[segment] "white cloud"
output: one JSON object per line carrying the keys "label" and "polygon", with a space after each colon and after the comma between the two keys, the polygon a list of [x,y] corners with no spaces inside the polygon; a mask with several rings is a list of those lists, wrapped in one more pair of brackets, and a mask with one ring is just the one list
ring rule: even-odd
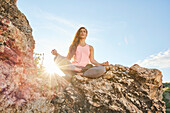
{"label": "white cloud", "polygon": [[70,27],[75,28],[75,24],[72,22],[64,18],[56,16],[57,15],[51,15],[53,14],[46,13],[46,14],[45,18],[49,20],[53,21],[64,24]]}
{"label": "white cloud", "polygon": [[[56,31],[60,31],[60,32],[68,35],[72,37],[74,37],[75,34],[77,30],[81,27],[85,27],[88,31],[89,32],[95,34],[102,31],[103,29],[97,27],[99,26],[95,25],[89,25],[92,27],[88,27],[88,25],[82,24],[81,23],[72,21],[66,18],[61,17],[56,15],[55,14],[40,10],[38,10],[38,14],[36,14],[37,17],[43,19],[41,20],[45,20],[45,23],[42,23],[40,27],[39,25],[38,28],[46,29]],[[95,40],[94,38],[93,40]]]}
{"label": "white cloud", "polygon": [[[65,17],[59,16],[57,14],[41,10],[42,9],[37,9],[36,12],[37,13],[33,15],[41,21],[37,21],[35,27],[38,33],[39,32],[46,30],[46,32],[43,32],[40,35],[42,36],[37,36],[37,40],[40,42],[37,42],[36,47],[39,48],[38,46],[42,46],[41,47],[40,49],[45,48],[45,49],[48,47],[43,46],[41,42],[43,42],[38,40],[38,39],[42,40],[42,39],[46,40],[44,42],[48,43],[48,41],[54,40],[52,41],[56,43],[56,45],[49,43],[51,44],[45,45],[49,47],[47,48],[50,49],[49,45],[54,46],[57,48],[63,44],[64,43],[65,45],[67,41],[68,42],[69,46],[72,41],[76,32],[80,27],[84,27],[88,30],[88,34],[87,39],[86,41],[90,44],[94,44],[94,46],[96,42],[101,42],[103,41],[102,38],[97,38],[99,37],[95,34],[100,34],[98,33],[104,31],[103,27],[98,24],[92,24],[80,23],[79,21],[75,21]],[[43,33],[45,33],[45,36],[47,36],[48,32],[49,31],[53,34],[49,34],[50,38],[49,36],[47,40],[46,37],[43,36]],[[64,42],[63,42],[64,40],[68,40]],[[64,37],[64,39],[60,38],[63,37]],[[58,49],[59,51],[61,50],[59,49]],[[63,54],[65,53],[63,52],[62,52]],[[56,32],[56,36],[55,34]],[[68,45],[67,47],[69,47]],[[64,50],[66,50],[65,48]],[[61,43],[58,43],[59,42]]]}
{"label": "white cloud", "polygon": [[62,34],[69,36],[67,37],[72,37],[72,35],[71,30],[66,29],[66,27],[64,30],[64,27],[61,27],[56,24],[52,24],[52,22],[50,23],[51,22],[47,23],[46,24],[41,26],[42,27],[36,28],[39,29],[44,29],[58,33],[56,32],[59,32],[64,33]]}
{"label": "white cloud", "polygon": [[39,13],[36,15],[39,19],[40,17],[42,22],[43,20],[44,22],[39,24],[41,25],[36,28],[42,29],[46,29],[58,32],[58,31],[62,33],[66,34],[70,36],[73,36],[71,35],[72,33],[70,32],[74,32],[73,31],[76,27],[75,28],[76,24],[65,18],[57,16],[54,14],[50,13],[40,10],[39,9]]}
{"label": "white cloud", "polygon": [[158,53],[157,55],[150,55],[149,58],[145,59],[142,61],[141,60],[137,61],[137,64],[141,65],[139,66],[147,67],[145,66],[149,67],[153,67],[164,68],[170,68],[170,49],[166,50],[168,51]]}

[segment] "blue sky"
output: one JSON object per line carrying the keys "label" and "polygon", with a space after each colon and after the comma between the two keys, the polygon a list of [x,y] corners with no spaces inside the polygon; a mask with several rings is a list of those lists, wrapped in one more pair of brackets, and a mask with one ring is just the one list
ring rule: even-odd
{"label": "blue sky", "polygon": [[152,68],[157,68],[162,72],[163,76],[163,82],[170,82],[170,20],[169,22],[170,14],[170,1],[168,0],[111,0],[88,0],[84,1],[80,0],[29,0],[25,1],[23,0],[19,0],[17,4],[19,10],[25,14],[33,30],[33,35],[36,42],[35,47],[35,52],[45,54],[44,64],[54,70],[55,70],[56,65],[53,65],[53,57],[50,52],[55,48],[58,52],[64,56],[67,56],[68,49],[78,28],[82,26],[86,27],[88,31],[88,34],[86,42],[94,47],[95,55],[95,59],[99,62],[103,62],[108,60],[112,64],[120,64],[126,66],[131,66],[136,63],[143,67]]}

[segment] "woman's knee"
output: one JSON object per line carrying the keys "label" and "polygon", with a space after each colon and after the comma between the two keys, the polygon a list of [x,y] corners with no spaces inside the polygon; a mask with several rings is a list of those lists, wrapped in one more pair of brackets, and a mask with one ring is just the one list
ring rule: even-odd
{"label": "woman's knee", "polygon": [[100,65],[97,65],[89,69],[85,72],[84,73],[83,75],[87,77],[94,78],[100,77],[102,75],[106,72],[106,70],[104,66]]}

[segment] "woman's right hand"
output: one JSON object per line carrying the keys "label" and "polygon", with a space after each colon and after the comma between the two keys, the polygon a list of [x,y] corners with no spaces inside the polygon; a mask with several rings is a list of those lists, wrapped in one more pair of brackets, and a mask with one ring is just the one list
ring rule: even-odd
{"label": "woman's right hand", "polygon": [[55,50],[57,49],[54,49],[50,52],[54,55],[58,55],[57,51]]}
{"label": "woman's right hand", "polygon": [[109,62],[107,61],[105,62],[104,62],[100,65],[107,66],[109,65]]}

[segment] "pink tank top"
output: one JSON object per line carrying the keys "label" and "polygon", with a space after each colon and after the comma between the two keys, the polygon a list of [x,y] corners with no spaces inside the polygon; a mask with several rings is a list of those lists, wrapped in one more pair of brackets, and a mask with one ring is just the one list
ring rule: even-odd
{"label": "pink tank top", "polygon": [[88,63],[89,65],[90,58],[89,60],[90,51],[89,46],[87,43],[86,45],[82,47],[83,46],[78,45],[76,51],[74,59],[72,62],[72,64],[76,66],[80,66],[85,67]]}

